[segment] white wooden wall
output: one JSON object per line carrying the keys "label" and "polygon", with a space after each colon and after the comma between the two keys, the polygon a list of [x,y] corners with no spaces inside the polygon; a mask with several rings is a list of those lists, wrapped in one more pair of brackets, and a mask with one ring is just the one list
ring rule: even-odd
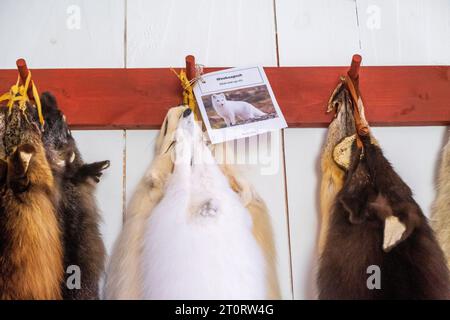
{"label": "white wooden wall", "polygon": [[[17,57],[24,57],[31,68],[123,68],[183,66],[185,54],[194,54],[200,63],[209,66],[236,66],[260,64],[266,66],[313,66],[348,65],[353,53],[362,53],[364,65],[448,65],[450,61],[450,0],[171,0],[166,1],[154,0],[3,0],[0,15],[0,41],[2,45],[0,69],[14,68]],[[282,134],[275,133],[228,144],[229,148],[236,149],[237,160],[258,159],[260,164],[243,164],[239,166],[265,199],[270,209],[275,232],[278,255],[278,273],[284,299],[315,299],[315,248],[318,226],[318,207],[319,157],[326,129],[286,129]],[[75,135],[84,157],[88,161],[110,159],[112,164],[99,185],[98,200],[103,216],[102,232],[109,251],[121,227],[124,207],[140,177],[152,159],[156,130],[103,130],[98,131],[76,131]],[[448,134],[445,127],[395,127],[373,129],[388,157],[416,194],[416,199],[428,215],[434,195],[435,169],[440,150]],[[270,148],[258,150],[257,145],[263,146],[266,139],[271,141]]]}

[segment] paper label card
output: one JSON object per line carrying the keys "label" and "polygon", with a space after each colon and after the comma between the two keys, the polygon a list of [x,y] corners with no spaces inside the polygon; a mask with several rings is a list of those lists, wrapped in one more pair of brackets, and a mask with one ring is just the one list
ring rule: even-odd
{"label": "paper label card", "polygon": [[273,93],[265,73],[263,67],[249,67],[247,68],[234,68],[205,74],[194,84],[194,94],[212,144],[251,136],[287,127],[286,122]]}

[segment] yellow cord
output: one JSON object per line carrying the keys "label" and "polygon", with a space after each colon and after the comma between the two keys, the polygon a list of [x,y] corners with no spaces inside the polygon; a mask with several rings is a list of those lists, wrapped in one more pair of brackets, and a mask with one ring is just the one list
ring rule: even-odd
{"label": "yellow cord", "polygon": [[20,77],[19,75],[16,84],[12,86],[8,92],[0,96],[0,102],[4,101],[8,101],[6,105],[9,109],[10,113],[14,103],[18,103],[18,105],[21,110],[25,110],[26,106],[26,102],[30,102],[27,92],[31,82],[33,98],[35,102],[38,111],[39,121],[42,126],[44,125],[44,117],[43,117],[41,104],[38,92],[36,86],[31,78],[31,71],[29,71],[27,78],[24,85],[19,85],[20,81]]}
{"label": "yellow cord", "polygon": [[187,77],[185,70],[181,70],[179,74],[172,68],[171,69],[179,79],[181,83],[182,89],[183,87],[183,104],[189,106],[189,108],[193,111],[195,118],[195,120],[198,120],[198,108],[193,91],[193,86],[192,86],[195,81],[196,80],[189,81]]}

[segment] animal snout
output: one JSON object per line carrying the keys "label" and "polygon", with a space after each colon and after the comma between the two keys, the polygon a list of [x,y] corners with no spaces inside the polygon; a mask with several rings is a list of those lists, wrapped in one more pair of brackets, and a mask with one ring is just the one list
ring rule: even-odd
{"label": "animal snout", "polygon": [[183,112],[183,117],[185,118],[189,116],[192,112],[193,111],[189,108],[187,109]]}

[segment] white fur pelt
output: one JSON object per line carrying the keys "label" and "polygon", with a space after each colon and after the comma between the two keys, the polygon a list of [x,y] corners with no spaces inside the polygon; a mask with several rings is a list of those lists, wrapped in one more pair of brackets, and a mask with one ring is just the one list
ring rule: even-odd
{"label": "white fur pelt", "polygon": [[437,194],[432,211],[432,226],[435,231],[438,240],[447,258],[447,264],[450,270],[450,139],[449,141],[443,150],[439,173]]}
{"label": "white fur pelt", "polygon": [[170,177],[163,197],[148,219],[146,226],[142,259],[143,285],[143,298],[148,299],[263,299],[267,297],[266,265],[263,251],[253,235],[253,223],[250,213],[243,205],[238,196],[231,188],[227,179],[220,170],[202,139],[202,134],[191,114],[180,120],[176,133],[174,173]]}
{"label": "white fur pelt", "polygon": [[174,133],[177,127],[179,119],[184,111],[187,107],[181,106],[170,109],[166,116],[156,142],[155,153],[155,157],[145,175],[141,180],[137,187],[129,204],[121,233],[115,243],[107,268],[104,291],[104,297],[107,299],[142,299],[143,295],[142,290],[142,273],[140,267],[141,256],[143,243],[142,239],[144,231],[145,223],[153,208],[160,200],[163,194],[166,181],[173,168],[170,149],[174,138]]}

